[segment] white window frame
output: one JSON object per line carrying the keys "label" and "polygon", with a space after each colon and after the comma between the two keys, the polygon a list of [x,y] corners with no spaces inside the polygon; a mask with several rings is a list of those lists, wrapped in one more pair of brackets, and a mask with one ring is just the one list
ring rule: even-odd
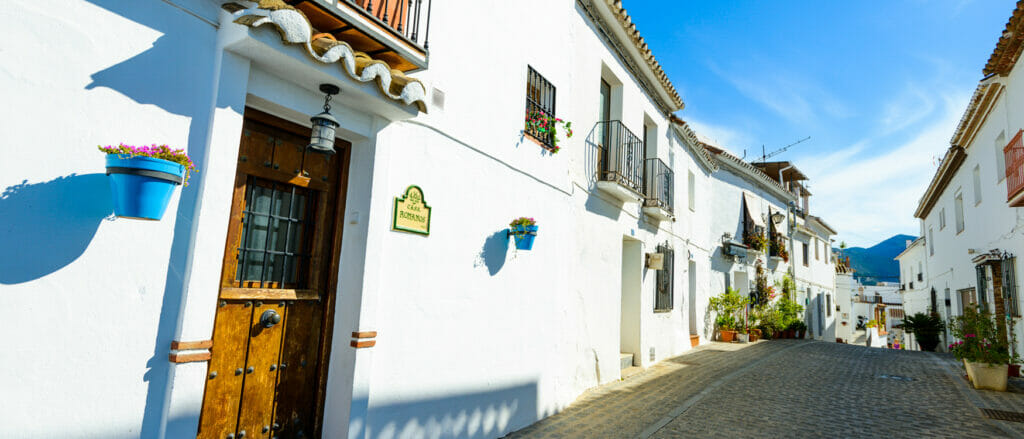
{"label": "white window frame", "polygon": [[945,215],[945,211],[944,207],[940,209],[939,214],[939,227],[940,231],[944,229],[946,225]]}

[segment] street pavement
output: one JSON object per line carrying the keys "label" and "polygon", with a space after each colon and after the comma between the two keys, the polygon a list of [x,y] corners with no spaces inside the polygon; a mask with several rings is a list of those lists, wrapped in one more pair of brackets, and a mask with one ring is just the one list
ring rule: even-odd
{"label": "street pavement", "polygon": [[960,438],[1024,437],[1024,423],[990,419],[983,415],[982,408],[1024,413],[1024,385],[1012,379],[1011,392],[976,391],[961,377],[962,369],[948,354],[880,349],[836,343],[795,340],[776,340],[747,344],[708,343],[678,357],[667,359],[625,380],[591,389],[561,412],[508,436],[514,438],[595,438],[766,437],[937,437]]}

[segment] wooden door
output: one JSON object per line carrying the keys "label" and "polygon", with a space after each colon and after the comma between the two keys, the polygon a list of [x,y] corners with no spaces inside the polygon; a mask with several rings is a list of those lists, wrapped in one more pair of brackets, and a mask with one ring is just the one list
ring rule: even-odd
{"label": "wooden door", "polygon": [[220,439],[313,437],[318,435],[323,397],[327,354],[329,349],[341,227],[336,220],[343,210],[348,144],[339,140],[336,144],[337,154],[326,155],[305,150],[309,140],[308,129],[247,108],[240,145],[228,235],[224,255],[210,361],[198,437]]}

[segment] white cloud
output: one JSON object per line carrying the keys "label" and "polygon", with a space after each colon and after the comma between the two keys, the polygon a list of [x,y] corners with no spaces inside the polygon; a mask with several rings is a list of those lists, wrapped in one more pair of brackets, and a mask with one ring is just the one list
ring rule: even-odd
{"label": "white cloud", "polygon": [[756,77],[748,75],[733,75],[726,72],[711,61],[709,69],[736,88],[742,94],[791,122],[800,123],[808,123],[817,120],[821,113],[835,118],[846,118],[852,115],[851,110],[840,100],[831,93],[811,79],[792,71],[764,66],[761,75]]}
{"label": "white cloud", "polygon": [[[933,111],[920,115],[905,113],[899,98],[888,106],[894,109],[891,114],[882,118],[879,133],[857,142],[846,148],[825,156],[801,158],[800,167],[811,179],[812,204],[811,211],[820,215],[839,231],[839,237],[852,246],[868,246],[897,233],[919,234],[918,220],[912,217],[918,202],[936,169],[931,158],[948,148],[949,139],[959,120],[969,95],[961,92],[935,90]],[[920,127],[908,138],[885,128],[900,125],[906,126],[914,123],[900,121],[899,117],[907,117],[917,120],[928,118],[934,121]],[[883,151],[871,155],[864,151]]]}

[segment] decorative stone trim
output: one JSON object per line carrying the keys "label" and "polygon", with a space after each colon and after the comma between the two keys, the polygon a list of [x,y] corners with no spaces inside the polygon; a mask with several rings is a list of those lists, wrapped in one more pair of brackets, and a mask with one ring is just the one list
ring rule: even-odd
{"label": "decorative stone trim", "polygon": [[289,44],[302,44],[313,59],[326,64],[339,64],[349,77],[360,82],[375,82],[379,89],[387,98],[409,105],[414,105],[422,112],[427,112],[425,87],[419,80],[406,76],[402,71],[391,69],[387,63],[374,59],[365,53],[355,51],[345,42],[336,41],[330,34],[314,33],[313,27],[302,12],[280,0],[261,0],[257,7],[238,11],[234,22],[253,28],[268,24],[272,25],[279,33],[283,42]]}
{"label": "decorative stone trim", "polygon": [[350,346],[357,349],[364,348],[374,347],[377,341],[373,339],[377,336],[377,331],[355,331],[351,333],[353,339],[350,343]]}

